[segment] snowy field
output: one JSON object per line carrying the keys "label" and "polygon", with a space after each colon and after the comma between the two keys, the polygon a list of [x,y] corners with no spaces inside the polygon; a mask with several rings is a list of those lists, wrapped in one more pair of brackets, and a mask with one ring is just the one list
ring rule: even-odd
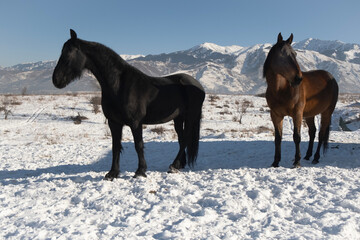
{"label": "snowy field", "polygon": [[[288,117],[284,121],[283,156],[279,168],[271,168],[274,152],[273,129],[265,99],[254,96],[226,96],[208,95],[204,104],[199,155],[197,163],[193,169],[187,168],[179,174],[168,174],[167,169],[179,149],[172,123],[144,127],[145,155],[148,165],[147,178],[132,179],[137,166],[137,159],[129,128],[125,128],[120,177],[112,182],[102,180],[111,165],[111,137],[103,115],[93,103],[95,94],[52,96],[0,96],[0,239],[360,239],[360,95],[341,95],[334,114],[329,149],[318,165],[312,165],[310,161],[301,160],[301,169],[292,169],[294,146],[292,139],[292,121]],[[307,128],[303,128],[301,149],[304,157],[308,141]],[[339,126],[340,119],[347,124]]]}

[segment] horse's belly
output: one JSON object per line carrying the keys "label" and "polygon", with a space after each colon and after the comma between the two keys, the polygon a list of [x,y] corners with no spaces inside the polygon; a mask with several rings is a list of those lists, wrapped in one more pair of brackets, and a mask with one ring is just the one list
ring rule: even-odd
{"label": "horse's belly", "polygon": [[315,100],[307,101],[303,112],[303,117],[311,117],[319,114],[323,112],[327,109],[329,108],[329,104],[323,103],[321,100],[317,99],[313,99]]}
{"label": "horse's belly", "polygon": [[143,120],[144,124],[153,124],[164,123],[172,120],[184,112],[186,104],[181,86],[175,85],[168,86],[162,86],[157,96],[147,107],[145,116]]}
{"label": "horse's belly", "polygon": [[148,112],[144,119],[144,124],[159,124],[168,122],[179,116],[180,112],[180,109],[178,108],[175,109],[167,113],[160,113]]}

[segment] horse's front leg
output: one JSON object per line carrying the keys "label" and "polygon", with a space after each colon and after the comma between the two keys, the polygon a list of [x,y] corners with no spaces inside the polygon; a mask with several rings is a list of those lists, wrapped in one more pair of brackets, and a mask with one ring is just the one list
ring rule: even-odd
{"label": "horse's front leg", "polygon": [[301,128],[302,118],[302,114],[297,114],[294,118],[293,116],[294,125],[293,140],[295,144],[295,159],[293,165],[294,168],[298,168],[301,167],[300,163],[301,155],[300,151],[301,133]]}
{"label": "horse's front leg", "polygon": [[279,167],[279,163],[281,160],[281,145],[282,137],[283,121],[283,117],[277,115],[272,112],[271,113],[271,117],[275,130],[275,151],[274,162],[272,163],[272,167]]}
{"label": "horse's front leg", "polygon": [[135,147],[138,157],[138,168],[135,173],[135,178],[140,176],[145,177],[146,177],[145,171],[146,173],[147,165],[144,156],[144,145],[142,133],[142,124],[138,124],[138,126],[136,127],[131,127],[131,130],[133,135]]}
{"label": "horse's front leg", "polygon": [[122,148],[121,142],[123,125],[112,122],[114,121],[109,120],[109,125],[112,137],[112,163],[111,170],[105,175],[104,179],[112,181],[113,179],[118,177],[120,170],[119,165],[120,155]]}

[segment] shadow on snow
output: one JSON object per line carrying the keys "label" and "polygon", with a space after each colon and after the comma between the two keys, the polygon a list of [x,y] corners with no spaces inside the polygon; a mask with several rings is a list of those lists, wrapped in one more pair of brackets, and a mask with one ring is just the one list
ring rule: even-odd
{"label": "shadow on snow", "polygon": [[[193,169],[186,167],[182,172],[193,171],[205,171],[211,169],[228,169],[233,170],[243,168],[253,168],[260,169],[269,168],[273,160],[274,148],[274,143],[271,141],[209,141],[205,142],[200,142],[200,147],[197,162]],[[82,173],[105,173],[111,168],[112,155],[111,150],[98,160],[86,165],[78,164],[69,164],[31,170],[22,169],[16,170],[0,170],[0,181],[1,185],[18,184],[29,182],[31,177],[38,177],[44,174],[56,174],[57,176],[50,176],[48,180],[55,179],[70,179],[74,181],[97,181],[101,180],[103,176],[94,175],[88,174],[82,177],[76,176]],[[360,167],[360,144],[330,143],[328,151],[325,155],[320,158],[320,163],[312,166],[311,161],[301,160],[302,167],[317,167],[322,168],[326,166],[332,166],[347,169],[356,168]],[[145,155],[148,166],[148,172],[155,171],[166,172],[177,154],[178,146],[178,142],[147,142],[145,145]],[[132,141],[123,143],[124,150],[121,156],[120,165],[121,172],[119,177],[123,176],[125,171],[131,172],[135,172],[137,168],[137,157]],[[293,163],[294,153],[294,142],[283,141],[282,146],[282,160],[279,167],[291,168]],[[307,142],[303,142],[301,146],[302,153],[304,156],[307,146]]]}

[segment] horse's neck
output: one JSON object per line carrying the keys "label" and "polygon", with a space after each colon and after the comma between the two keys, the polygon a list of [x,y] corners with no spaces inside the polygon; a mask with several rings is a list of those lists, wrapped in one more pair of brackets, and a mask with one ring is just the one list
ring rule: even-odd
{"label": "horse's neck", "polygon": [[120,86],[120,77],[121,73],[127,64],[120,56],[110,49],[100,44],[88,42],[84,41],[82,48],[87,57],[87,61],[86,68],[91,71],[98,81],[102,88],[111,88],[116,91]]}
{"label": "horse's neck", "polygon": [[272,74],[274,75],[269,75],[266,77],[267,81],[268,88],[267,89],[268,92],[275,97],[288,98],[292,99],[298,89],[296,89],[292,88],[287,80],[282,76],[278,74]]}

